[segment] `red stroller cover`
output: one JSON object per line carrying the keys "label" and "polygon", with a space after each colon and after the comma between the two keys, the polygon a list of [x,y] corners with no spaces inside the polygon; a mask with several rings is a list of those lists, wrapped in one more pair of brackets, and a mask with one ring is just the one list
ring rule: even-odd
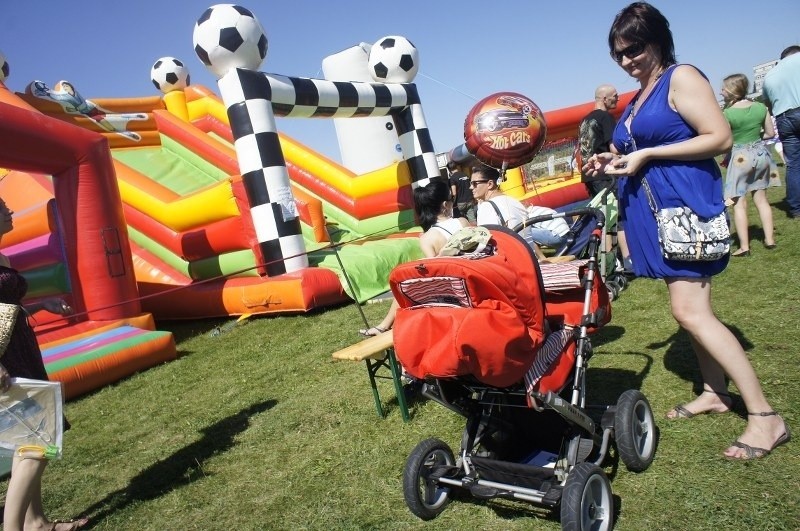
{"label": "red stroller cover", "polygon": [[493,253],[423,259],[397,266],[390,274],[390,285],[399,306],[394,326],[394,344],[397,357],[409,374],[417,378],[442,378],[471,375],[487,385],[507,387],[521,380],[534,361],[537,351],[544,340],[545,314],[541,276],[536,258],[527,243],[515,233],[501,227],[491,227]]}

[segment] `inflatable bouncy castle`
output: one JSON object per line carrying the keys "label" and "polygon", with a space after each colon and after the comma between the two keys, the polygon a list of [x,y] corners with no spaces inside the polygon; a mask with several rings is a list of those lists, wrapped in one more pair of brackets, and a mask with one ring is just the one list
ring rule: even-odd
{"label": "inflatable bouncy castle", "polygon": [[74,315],[65,318],[42,311],[31,316],[50,379],[62,382],[65,398],[71,398],[120,379],[137,371],[175,357],[176,351],[171,333],[155,331],[152,316],[141,309],[119,193],[106,140],[100,135],[46,116],[27,105],[0,82],[0,167],[4,168],[0,182],[0,196],[14,212],[14,230],[3,238],[2,247],[12,266],[24,275],[29,285],[26,303],[53,296],[63,298],[74,310]]}
{"label": "inflatable bouncy castle", "polygon": [[[388,290],[388,273],[396,264],[420,257],[412,203],[411,187],[439,174],[415,86],[409,83],[345,82],[284,77],[236,69],[251,85],[232,90],[243,95],[258,93],[262,97],[228,105],[207,88],[191,86],[186,64],[171,56],[156,60],[150,73],[155,86],[164,93],[163,98],[85,99],[71,83],[62,80],[51,87],[36,80],[18,97],[47,115],[102,134],[110,146],[127,225],[134,272],[144,308],[159,318],[186,318],[304,311],[350,299],[363,301]],[[358,175],[275,130],[274,116],[307,117],[360,117],[383,115],[399,133],[391,146],[403,145],[403,158]],[[201,59],[220,65],[234,57],[261,57],[261,47],[266,54],[266,39],[255,18],[239,9],[216,6],[198,22],[195,36]],[[414,71],[404,70],[406,52],[417,51],[401,37],[390,38],[399,46],[380,47],[385,64],[399,51],[398,67],[407,78]],[[219,36],[223,28],[235,26],[243,34],[241,54],[220,51]],[[230,82],[219,82],[224,96]]]}

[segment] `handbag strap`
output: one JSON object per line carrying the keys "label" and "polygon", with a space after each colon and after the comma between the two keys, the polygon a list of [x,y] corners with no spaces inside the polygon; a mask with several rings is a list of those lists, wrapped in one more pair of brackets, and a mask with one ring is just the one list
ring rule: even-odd
{"label": "handbag strap", "polygon": [[658,209],[656,205],[655,199],[652,193],[646,178],[643,177],[641,180],[643,188],[647,196],[648,203],[653,213],[657,215]]}
{"label": "handbag strap", "polygon": [[506,226],[506,221],[505,221],[499,208],[490,198],[486,201],[492,206],[496,213],[499,219],[502,226]]}

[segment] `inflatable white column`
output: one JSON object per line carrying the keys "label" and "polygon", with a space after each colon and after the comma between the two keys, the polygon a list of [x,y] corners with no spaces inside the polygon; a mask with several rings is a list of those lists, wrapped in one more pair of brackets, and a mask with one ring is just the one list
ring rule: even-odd
{"label": "inflatable white column", "polygon": [[[357,119],[333,118],[343,166],[356,174],[360,175],[389,166],[402,160],[403,156],[394,122],[390,116]],[[322,70],[326,79],[334,81],[353,81],[372,82],[373,78],[368,69],[369,52],[372,45],[365,42],[324,58],[322,62]]]}
{"label": "inflatable white column", "polygon": [[219,79],[220,92],[227,109],[240,171],[247,195],[252,220],[268,276],[275,276],[309,267],[301,230],[300,221],[280,145],[271,102],[268,95],[251,93],[240,81],[238,69],[257,70],[266,56],[268,42],[262,26],[250,11],[240,6],[220,3],[207,9],[196,23],[193,35],[193,44],[198,57]]}

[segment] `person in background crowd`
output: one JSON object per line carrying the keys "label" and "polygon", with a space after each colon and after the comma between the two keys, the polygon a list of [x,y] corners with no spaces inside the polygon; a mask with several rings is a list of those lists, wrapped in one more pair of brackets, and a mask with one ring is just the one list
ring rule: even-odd
{"label": "person in background crowd", "polygon": [[469,177],[460,168],[457,163],[452,161],[448,163],[449,179],[452,195],[454,202],[454,212],[452,216],[465,218],[471,223],[476,223],[476,205],[469,184]]}
{"label": "person in background crowd", "polygon": [[[478,226],[491,225],[499,225],[512,228],[526,220],[528,216],[526,208],[519,201],[504,194],[500,189],[500,173],[497,169],[481,164],[471,168],[470,185],[474,197],[477,202],[477,222]],[[529,226],[519,233],[528,242],[533,242]],[[545,258],[537,245],[534,249],[538,258]]]}
{"label": "person in background crowd", "polygon": [[[425,258],[436,257],[452,235],[462,228],[470,225],[464,217],[453,217],[453,204],[449,186],[443,179],[433,179],[427,186],[414,188],[414,203],[418,220],[424,232],[420,237],[420,246]],[[385,317],[378,325],[359,330],[360,334],[368,337],[378,335],[387,331],[392,328],[399,305],[394,299]]]}
{"label": "person in background crowd", "polygon": [[[579,145],[581,160],[588,160],[592,155],[612,151],[611,141],[616,121],[610,111],[616,109],[620,97],[616,88],[608,84],[603,84],[596,88],[594,98],[595,102],[594,109],[582,119],[579,125]],[[591,177],[582,171],[582,179],[590,196],[594,197],[613,184],[613,178],[596,179]],[[623,229],[618,228],[616,234],[619,247],[621,263],[620,270],[630,273],[632,268]],[[606,244],[607,251],[612,248],[612,235],[609,234]],[[616,189],[612,189],[611,193],[616,200]]]}
{"label": "person in background crowd", "polygon": [[792,45],[782,51],[779,63],[766,74],[763,81],[762,90],[765,102],[775,118],[782,149],[782,155],[785,162],[786,200],[790,218],[800,219],[800,46]]}
{"label": "person in background crowd", "polygon": [[[599,153],[609,152],[613,133],[616,122],[610,111],[616,108],[619,97],[617,90],[611,85],[605,84],[596,88],[594,98],[595,102],[594,109],[582,119],[579,125],[579,143],[581,160],[586,161],[593,155]],[[612,183],[612,178],[595,179],[582,172],[582,180],[585,184],[590,197],[594,197]]]}
{"label": "person in background crowd", "polygon": [[750,255],[747,203],[747,193],[752,192],[754,202],[758,211],[764,233],[764,247],[771,250],[775,248],[773,219],[771,207],[766,196],[766,189],[769,185],[772,160],[764,140],[774,137],[772,117],[764,104],[746,100],[750,80],[743,74],[732,74],[723,80],[720,93],[724,101],[723,114],[730,125],[734,144],[728,159],[724,193],[725,199],[733,202],[734,222],[739,243],[739,249],[731,255],[735,257],[745,257]]}

